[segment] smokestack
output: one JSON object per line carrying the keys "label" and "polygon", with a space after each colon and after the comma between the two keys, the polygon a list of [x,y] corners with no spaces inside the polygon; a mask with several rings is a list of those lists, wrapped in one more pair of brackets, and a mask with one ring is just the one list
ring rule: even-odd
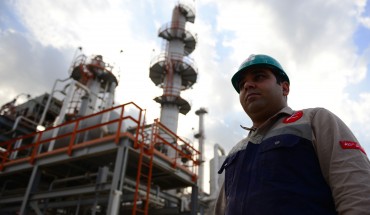
{"label": "smokestack", "polygon": [[202,195],[204,192],[204,154],[203,156],[204,150],[204,141],[205,137],[204,132],[204,114],[209,113],[204,109],[206,108],[201,108],[194,113],[199,116],[199,133],[194,136],[198,139],[199,139],[199,145],[200,159],[201,163],[198,170],[199,170],[198,177],[199,177],[198,182],[198,186],[200,191],[200,195]]}

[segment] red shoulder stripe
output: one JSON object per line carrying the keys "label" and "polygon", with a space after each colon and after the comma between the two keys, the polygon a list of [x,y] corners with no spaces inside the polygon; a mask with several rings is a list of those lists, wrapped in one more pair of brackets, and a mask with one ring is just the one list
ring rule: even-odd
{"label": "red shoulder stripe", "polygon": [[342,149],[356,149],[361,151],[362,152],[366,155],[366,152],[365,151],[359,143],[352,141],[340,141],[340,146],[341,144]]}

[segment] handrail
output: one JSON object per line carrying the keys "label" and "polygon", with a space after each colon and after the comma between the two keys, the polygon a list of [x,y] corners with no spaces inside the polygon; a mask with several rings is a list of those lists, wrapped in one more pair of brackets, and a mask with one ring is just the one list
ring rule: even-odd
{"label": "handrail", "polygon": [[152,66],[159,62],[165,62],[168,60],[180,62],[185,64],[193,68],[196,73],[197,73],[198,69],[196,65],[194,60],[190,57],[180,53],[174,52],[166,53],[168,52],[162,52],[164,53],[160,53],[160,54],[153,57],[150,62],[150,67],[154,67]]}
{"label": "handrail", "polygon": [[[171,149],[175,150],[175,157],[170,158],[173,162],[172,164],[174,168],[181,166],[186,166],[181,164],[179,160],[181,159],[185,159],[191,164],[186,167],[190,167],[191,173],[192,171],[195,180],[196,174],[196,168],[200,163],[200,152],[191,145],[191,144],[184,140],[164,125],[156,118],[154,125],[157,128],[153,134],[154,135],[153,148],[161,144],[171,148]],[[175,140],[174,143],[171,143],[166,140],[166,136],[170,135]],[[168,156],[170,155],[165,155]]]}
{"label": "handrail", "polygon": [[[43,131],[39,131],[34,133],[28,134],[0,143],[0,147],[7,150],[3,151],[0,151],[0,171],[2,171],[6,164],[8,164],[17,160],[28,160],[32,164],[40,157],[50,152],[51,151],[41,152],[40,147],[54,141],[64,138],[70,138],[66,153],[71,156],[76,145],[80,144],[83,142],[78,143],[77,135],[87,131],[99,128],[111,124],[118,123],[115,141],[118,145],[121,135],[122,121],[131,122],[136,127],[140,127],[142,123],[142,114],[143,110],[133,102],[129,102],[129,103],[103,110],[103,111],[79,118],[73,121],[69,121],[65,123],[52,127],[48,128]],[[81,128],[79,128],[80,123],[86,120],[111,111],[115,111],[116,110],[121,110],[121,113],[119,117],[115,119],[111,119],[108,121],[103,123],[99,123]],[[42,136],[48,132],[50,134],[53,130],[70,125],[74,126],[72,130],[62,134],[58,134],[53,137],[46,137],[43,140]],[[126,106],[133,106],[139,114],[136,116],[127,115],[124,111]],[[21,153],[26,154],[26,157],[17,158],[15,157],[14,159],[10,156],[14,153],[18,154]],[[139,130],[137,130],[135,134],[135,141],[138,141],[139,137]],[[22,141],[22,146],[15,148],[15,146],[18,141]]]}
{"label": "handrail", "polygon": [[174,22],[170,22],[163,25],[158,29],[158,35],[166,31],[168,31],[173,34],[174,33],[181,33],[181,38],[179,39],[185,39],[184,36],[191,37],[193,38],[195,43],[199,42],[198,41],[198,36],[196,32],[195,34],[195,29],[193,25],[185,22],[180,22],[176,21]]}
{"label": "handrail", "polygon": [[[0,147],[5,149],[5,151],[0,151],[0,172],[7,166],[22,162],[28,162],[33,164],[40,158],[54,154],[67,153],[70,157],[76,149],[101,142],[98,137],[94,141],[88,140],[78,140],[77,136],[82,133],[106,126],[110,124],[118,124],[117,130],[113,131],[112,138],[117,145],[120,139],[126,132],[122,133],[122,122],[132,123],[135,128],[133,133],[130,134],[130,138],[132,138],[134,143],[134,148],[144,147],[150,150],[145,151],[147,154],[160,153],[162,157],[169,161],[173,168],[187,169],[192,175],[192,179],[196,181],[196,169],[200,162],[200,152],[196,149],[187,141],[180,137],[156,119],[152,125],[148,127],[145,123],[145,116],[141,108],[133,102],[130,102],[125,104],[107,109],[97,113],[79,118],[51,128],[26,135],[0,143]],[[84,127],[80,126],[84,121],[103,114],[110,111],[118,111],[120,112],[118,117],[104,122]],[[39,148],[51,142],[63,139],[68,137],[67,145],[61,148],[57,148],[50,151],[43,151]],[[64,133],[60,133],[55,136],[46,136],[45,133],[52,134],[54,129],[59,129],[64,126],[68,126],[72,129]],[[154,150],[159,146],[163,146],[174,151],[174,155],[170,155]],[[134,107],[138,115],[135,116],[127,114],[127,106]],[[18,154],[26,154],[26,156],[14,156],[13,153]],[[16,147],[20,140],[22,144],[17,149]],[[175,141],[168,141],[168,137]]]}

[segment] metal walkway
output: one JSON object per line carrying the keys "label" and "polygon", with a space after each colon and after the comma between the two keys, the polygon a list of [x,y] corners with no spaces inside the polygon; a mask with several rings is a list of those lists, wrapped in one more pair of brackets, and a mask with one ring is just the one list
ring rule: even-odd
{"label": "metal walkway", "polygon": [[[199,162],[199,152],[191,145],[173,133],[157,120],[152,125],[145,125],[143,110],[134,103],[129,103],[47,129],[45,131],[29,134],[15,139],[0,143],[0,147],[4,149],[0,154],[0,213],[19,214],[179,214],[181,202],[180,196],[175,196],[165,191],[175,189],[192,188],[191,197],[192,214],[196,214],[197,208],[197,198],[196,173]],[[165,153],[168,146],[176,151],[175,157],[170,157]],[[151,174],[144,173],[144,167],[147,163],[151,165]],[[99,123],[89,124],[98,119]],[[148,176],[146,180],[142,180],[144,175]]]}

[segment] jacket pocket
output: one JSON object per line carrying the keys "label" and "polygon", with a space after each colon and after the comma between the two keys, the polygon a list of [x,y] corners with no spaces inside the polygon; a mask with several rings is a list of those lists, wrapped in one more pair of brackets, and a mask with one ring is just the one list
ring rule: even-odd
{"label": "jacket pocket", "polygon": [[303,171],[309,166],[307,162],[311,162],[312,156],[312,144],[307,140],[297,136],[291,135],[283,136],[273,137],[263,142],[260,153],[261,159],[261,175],[263,179],[268,181],[287,182],[296,182],[301,177],[300,174]]}

